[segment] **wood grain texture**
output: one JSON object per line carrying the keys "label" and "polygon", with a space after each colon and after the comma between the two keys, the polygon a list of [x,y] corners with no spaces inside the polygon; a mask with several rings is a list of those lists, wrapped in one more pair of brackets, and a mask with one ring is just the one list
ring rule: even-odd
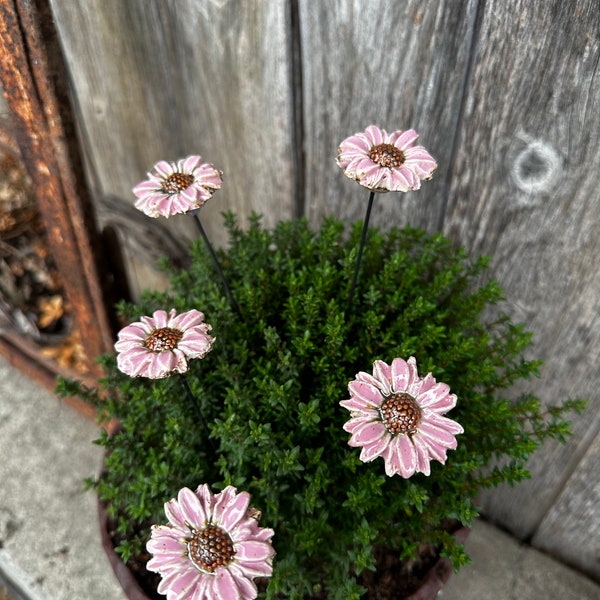
{"label": "wood grain texture", "polygon": [[[529,461],[532,479],[512,489],[497,489],[482,496],[485,511],[523,539],[533,534],[559,494],[578,508],[565,517],[572,536],[577,532],[585,539],[591,522],[598,524],[598,506],[591,507],[576,485],[569,491],[568,477],[599,431],[600,344],[600,204],[598,200],[599,171],[600,105],[598,66],[600,58],[600,13],[597,0],[533,2],[515,0],[482,4],[472,73],[467,90],[464,114],[444,230],[472,252],[491,255],[493,273],[506,291],[509,311],[535,334],[532,356],[545,360],[540,379],[526,386],[549,405],[570,397],[586,397],[591,399],[586,415],[574,419],[574,436],[567,446],[548,444]],[[536,536],[537,543],[546,544],[547,528]],[[597,470],[590,468],[585,477],[597,480]]]}
{"label": "wood grain texture", "polygon": [[533,539],[533,544],[598,579],[600,578],[600,520],[597,515],[600,504],[600,478],[597,473],[600,462],[600,437],[596,437],[583,459],[578,465],[563,491],[557,499],[537,530]]}
{"label": "wood grain texture", "polygon": [[[75,3],[70,0],[50,0],[70,74],[97,202],[108,196],[133,204],[131,189],[159,159],[174,160],[195,153],[224,171],[224,186],[203,209],[202,216],[206,231],[215,239],[220,239],[222,230],[220,212],[230,208],[246,218],[252,210],[265,214],[267,225],[294,213],[290,154],[291,101],[289,75],[289,8],[284,0],[261,2],[174,0],[151,2],[140,0],[91,0]],[[155,224],[184,237],[197,237],[190,220],[182,216]],[[137,285],[142,288],[150,282],[142,279]]]}
{"label": "wood grain texture", "polygon": [[300,7],[303,63],[306,176],[306,213],[311,222],[318,223],[325,214],[338,214],[352,222],[364,218],[368,191],[345,177],[335,162],[339,142],[373,123],[389,131],[413,128],[420,133],[419,142],[428,148],[438,161],[439,167],[433,179],[416,192],[377,195],[371,222],[376,226],[411,224],[434,232],[441,226],[454,141],[468,62],[476,2],[440,2],[436,0],[396,2],[361,0],[328,0],[321,2],[301,0]]}

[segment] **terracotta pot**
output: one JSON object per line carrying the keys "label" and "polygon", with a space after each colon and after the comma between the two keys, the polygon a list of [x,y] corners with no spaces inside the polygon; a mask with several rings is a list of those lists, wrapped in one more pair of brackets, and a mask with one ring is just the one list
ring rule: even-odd
{"label": "terracotta pot", "polygon": [[[428,572],[415,592],[404,600],[434,600],[449,578],[453,571],[453,567],[451,561],[447,558],[441,557]],[[458,543],[464,543],[469,535],[470,529],[466,527],[462,527],[453,534]]]}
{"label": "terracotta pot", "polygon": [[[99,523],[103,547],[115,574],[129,600],[152,600],[141,587],[132,571],[124,564],[115,550],[109,533],[108,518],[104,504],[99,501]],[[417,590],[403,600],[435,600],[439,592],[448,580],[453,570],[450,560],[446,558],[440,558],[427,573]],[[458,543],[463,543],[469,535],[469,528],[463,527],[453,534]]]}
{"label": "terracotta pot", "polygon": [[105,505],[102,501],[98,501],[98,510],[99,522],[102,545],[117,579],[124,591],[126,596],[129,600],[150,600],[149,596],[143,590],[132,572],[121,559],[119,555],[115,551],[112,539],[109,532],[108,517]]}

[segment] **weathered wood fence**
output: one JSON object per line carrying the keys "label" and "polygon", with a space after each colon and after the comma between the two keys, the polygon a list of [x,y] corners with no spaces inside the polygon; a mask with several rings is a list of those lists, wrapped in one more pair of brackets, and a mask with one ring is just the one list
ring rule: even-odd
{"label": "weathered wood fence", "polygon": [[535,333],[535,355],[545,361],[540,378],[529,385],[548,404],[576,396],[590,398],[589,409],[574,422],[574,436],[566,446],[550,443],[530,463],[533,479],[513,489],[497,489],[481,497],[485,513],[517,535],[600,578],[600,267],[600,0],[262,0],[49,0],[70,80],[72,99],[96,211],[102,223],[120,227],[134,288],[160,284],[153,266],[157,254],[183,252],[180,240],[193,235],[189,218],[179,217],[150,224],[132,208],[131,188],[156,161],[198,153],[224,171],[224,187],[204,209],[203,220],[213,240],[221,235],[220,212],[229,208],[246,217],[254,210],[264,214],[266,223],[303,214],[314,224],[331,212],[353,221],[363,217],[365,197],[334,165],[338,141],[374,122],[387,130],[415,128],[440,165],[434,178],[419,193],[378,197],[372,219],[377,226],[408,223],[431,230],[441,230],[472,252],[492,256],[492,271],[505,290],[510,312]]}

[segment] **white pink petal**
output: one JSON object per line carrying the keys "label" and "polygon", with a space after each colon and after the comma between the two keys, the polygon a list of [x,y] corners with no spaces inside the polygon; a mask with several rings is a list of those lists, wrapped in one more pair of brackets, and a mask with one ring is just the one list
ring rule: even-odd
{"label": "white pink petal", "polygon": [[372,421],[370,422],[362,420],[362,422],[359,426],[355,428],[349,441],[349,445],[357,447],[369,445],[382,439],[386,434],[385,426],[379,421]]}
{"label": "white pink petal", "polygon": [[380,389],[373,383],[357,379],[350,382],[348,386],[349,391],[353,399],[356,400],[359,406],[367,406],[375,408],[381,404],[382,396]]}
{"label": "white pink petal", "polygon": [[[226,502],[220,502],[220,499],[216,500],[213,513],[214,518],[228,530],[233,530],[238,524],[242,518],[244,518],[247,512],[250,500],[250,495],[246,492],[242,492],[232,497],[228,498]],[[236,490],[230,486],[225,490]]]}

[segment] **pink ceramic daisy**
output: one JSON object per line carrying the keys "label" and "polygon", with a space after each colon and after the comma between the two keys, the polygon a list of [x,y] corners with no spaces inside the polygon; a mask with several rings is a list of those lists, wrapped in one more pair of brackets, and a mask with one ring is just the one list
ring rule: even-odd
{"label": "pink ceramic daisy", "polygon": [[213,496],[208,486],[204,483],[194,492],[186,487],[179,491],[178,496],[164,505],[169,524],[165,526],[154,525],[146,548],[154,556],[147,564],[148,569],[158,573],[163,577],[157,588],[158,594],[165,594],[168,600],[243,600],[256,598],[258,592],[253,579],[257,577],[269,577],[272,573],[272,561],[274,553],[270,540],[274,533],[272,529],[260,528],[257,521],[258,511],[249,508],[250,495],[245,492],[237,493],[236,487],[228,486],[220,493]]}
{"label": "pink ceramic daisy", "polygon": [[358,133],[342,141],[338,149],[337,163],[343,170],[345,175],[370,190],[380,192],[418,190],[422,179],[430,179],[438,164],[423,146],[413,146],[419,135],[414,130],[396,131],[390,134],[374,125],[369,125],[364,132]]}
{"label": "pink ceramic daisy", "polygon": [[163,216],[167,218],[172,215],[184,213],[201,207],[212,195],[215,190],[220,189],[222,182],[221,177],[222,173],[209,164],[203,163],[201,156],[193,155],[175,162],[160,161],[154,165],[153,171],[148,173],[148,179],[135,186],[132,190],[138,199],[135,203],[135,207],[151,217]]}
{"label": "pink ceramic daisy", "polygon": [[447,450],[457,448],[456,435],[463,433],[463,429],[457,422],[441,416],[454,407],[457,400],[456,395],[450,393],[449,386],[436,380],[430,372],[424,379],[418,376],[415,358],[411,357],[408,361],[396,357],[390,366],[382,361],[375,361],[372,375],[364,372],[359,372],[354,380],[349,383],[350,399],[339,403],[351,412],[351,418],[344,426],[344,430],[352,434],[348,444],[354,447],[362,447],[360,458],[363,462],[369,462],[380,456],[384,459],[387,476],[399,474],[406,479],[417,472],[430,475],[430,461],[434,459],[445,464]]}
{"label": "pink ceramic daisy", "polygon": [[164,310],[156,310],[151,317],[143,316],[140,322],[132,323],[119,332],[115,348],[118,353],[117,366],[123,372],[133,377],[140,376],[156,379],[167,377],[174,373],[185,373],[188,369],[188,359],[203,358],[212,348],[214,338],[207,333],[212,329],[210,325],[204,322],[204,314],[197,310],[191,310],[178,315],[173,308],[168,315]]}

